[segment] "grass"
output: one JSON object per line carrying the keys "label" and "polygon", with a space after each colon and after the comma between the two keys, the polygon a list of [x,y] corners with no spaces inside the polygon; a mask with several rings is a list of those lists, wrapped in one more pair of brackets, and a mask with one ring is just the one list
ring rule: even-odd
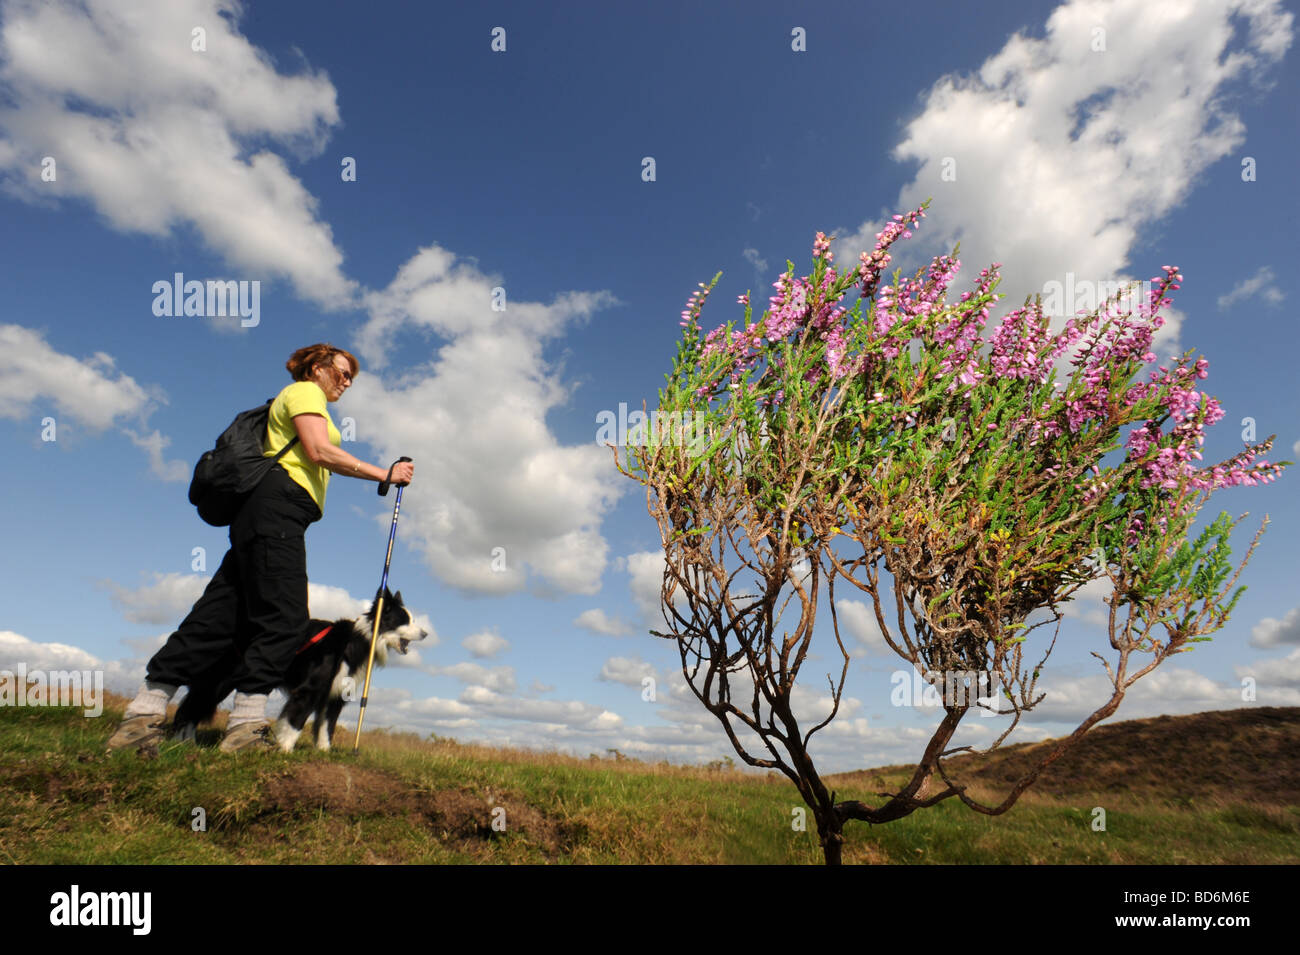
{"label": "grass", "polygon": [[[367,734],[358,758],[346,747],[325,755],[303,747],[291,754],[221,754],[213,730],[200,733],[200,745],[165,744],[154,759],[131,753],[104,754],[104,745],[122,711],[119,702],[100,719],[85,719],[77,709],[0,708],[0,861],[19,864],[252,863],[462,863],[817,864],[822,860],[810,814],[804,832],[791,827],[801,804],[788,780],[738,772],[487,748],[380,731]],[[845,862],[891,864],[1159,864],[1294,863],[1300,859],[1300,710],[1260,708],[1118,724],[1094,730],[1073,754],[1058,763],[1005,816],[981,816],[952,799],[883,827],[852,823],[846,828]],[[994,800],[1043,745],[1008,747],[982,763],[953,761],[979,795]],[[888,767],[830,778],[839,797],[879,802],[878,794],[906,778],[908,767]],[[1105,831],[1092,828],[1098,806],[1105,811]]]}

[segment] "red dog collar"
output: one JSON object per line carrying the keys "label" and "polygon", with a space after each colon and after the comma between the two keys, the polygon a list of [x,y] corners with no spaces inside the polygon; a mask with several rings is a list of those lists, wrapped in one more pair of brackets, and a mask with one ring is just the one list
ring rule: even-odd
{"label": "red dog collar", "polygon": [[331,624],[309,639],[296,653],[301,654],[320,641],[329,633],[333,625]]}

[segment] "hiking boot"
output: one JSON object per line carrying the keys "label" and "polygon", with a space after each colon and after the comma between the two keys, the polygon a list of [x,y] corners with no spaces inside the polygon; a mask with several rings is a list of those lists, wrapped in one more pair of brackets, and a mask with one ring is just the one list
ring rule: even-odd
{"label": "hiking boot", "polygon": [[123,720],[108,741],[107,748],[108,753],[122,749],[133,749],[140,752],[156,751],[158,743],[164,738],[164,731],[165,715],[144,715]]}
{"label": "hiking boot", "polygon": [[276,748],[269,723],[263,720],[238,724],[233,728],[227,730],[219,746],[220,751],[228,753],[251,751],[272,752]]}

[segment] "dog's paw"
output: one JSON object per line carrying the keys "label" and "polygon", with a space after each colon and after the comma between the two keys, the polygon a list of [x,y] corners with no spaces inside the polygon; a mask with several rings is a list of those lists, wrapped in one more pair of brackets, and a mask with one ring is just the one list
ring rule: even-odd
{"label": "dog's paw", "polygon": [[275,741],[283,753],[290,753],[294,749],[301,731],[293,728],[287,720],[281,719],[274,725],[274,733]]}

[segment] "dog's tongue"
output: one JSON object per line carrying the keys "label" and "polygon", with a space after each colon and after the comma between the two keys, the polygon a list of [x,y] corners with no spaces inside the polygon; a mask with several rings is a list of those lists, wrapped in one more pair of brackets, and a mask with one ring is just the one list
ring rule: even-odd
{"label": "dog's tongue", "polygon": [[407,638],[400,638],[399,646],[399,650],[403,655],[407,654],[408,646],[410,642]]}

